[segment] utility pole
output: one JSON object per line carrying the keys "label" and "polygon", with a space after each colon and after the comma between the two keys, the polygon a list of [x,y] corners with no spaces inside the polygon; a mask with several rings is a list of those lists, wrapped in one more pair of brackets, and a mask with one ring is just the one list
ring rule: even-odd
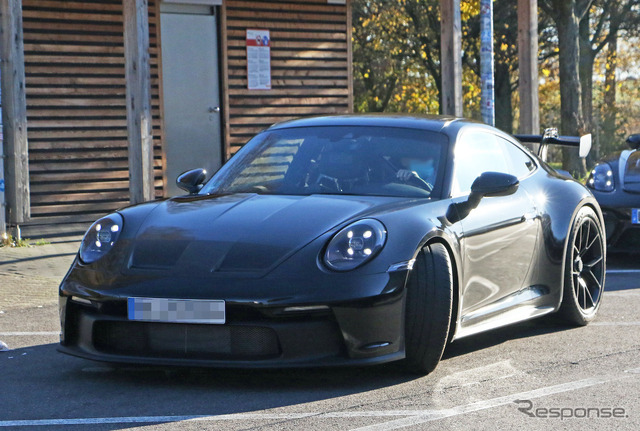
{"label": "utility pole", "polygon": [[463,113],[462,105],[462,62],[461,39],[461,19],[460,0],[440,0],[441,16],[441,62],[442,84],[442,114],[461,117]]}
{"label": "utility pole", "polygon": [[495,126],[495,118],[494,67],[493,20],[493,0],[480,0],[480,16],[481,28],[480,32],[481,40],[480,66],[481,74],[481,112],[483,121],[488,125]]}
{"label": "utility pole", "polygon": [[519,133],[524,134],[540,134],[540,128],[538,82],[538,0],[518,0],[518,49],[519,71],[520,116]]}
{"label": "utility pole", "polygon": [[5,224],[15,228],[15,236],[19,237],[19,226],[30,219],[30,198],[27,129],[27,125],[24,54],[22,19],[22,0],[0,0],[0,58],[2,98],[3,136],[2,140],[4,171],[2,176],[4,180],[4,206]]}
{"label": "utility pole", "polygon": [[4,240],[7,234],[6,227],[6,213],[5,194],[4,165],[4,152],[3,131],[2,108],[2,79],[1,66],[0,69],[0,241]]}

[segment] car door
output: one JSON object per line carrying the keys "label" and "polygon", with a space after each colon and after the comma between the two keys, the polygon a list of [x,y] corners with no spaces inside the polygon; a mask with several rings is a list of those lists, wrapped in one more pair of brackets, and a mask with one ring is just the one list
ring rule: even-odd
{"label": "car door", "polygon": [[507,196],[483,198],[477,207],[461,220],[462,238],[463,279],[460,286],[462,290],[461,317],[462,326],[480,324],[519,302],[518,293],[526,284],[540,230],[540,220],[533,200],[527,191],[528,179],[536,168],[535,162],[522,150],[509,141],[490,131],[479,129],[462,131],[455,148],[452,194],[464,200],[469,193],[473,182],[481,173],[489,171],[512,174],[519,178],[520,184],[516,192]]}

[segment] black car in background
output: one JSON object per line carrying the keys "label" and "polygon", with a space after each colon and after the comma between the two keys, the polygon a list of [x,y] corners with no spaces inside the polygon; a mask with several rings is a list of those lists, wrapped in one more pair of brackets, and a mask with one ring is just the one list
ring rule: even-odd
{"label": "black car in background", "polygon": [[640,134],[635,134],[628,137],[627,142],[629,149],[603,160],[596,164],[589,176],[586,183],[601,206],[604,215],[608,247],[609,251],[615,252],[634,253],[640,253]]}
{"label": "black car in background", "polygon": [[[404,359],[407,369],[424,374],[434,370],[447,343],[495,328],[557,312],[574,325],[585,325],[594,318],[601,303],[605,273],[605,243],[602,216],[597,202],[585,186],[556,172],[512,136],[481,123],[449,117],[381,116],[367,115],[302,119],[276,125],[255,136],[207,182],[203,169],[183,173],[177,183],[190,194],[121,209],[97,221],[87,232],[72,267],[60,285],[61,351],[89,359],[114,362],[223,367],[269,367],[372,364]],[[591,140],[537,136],[539,143],[579,146],[585,156]]]}

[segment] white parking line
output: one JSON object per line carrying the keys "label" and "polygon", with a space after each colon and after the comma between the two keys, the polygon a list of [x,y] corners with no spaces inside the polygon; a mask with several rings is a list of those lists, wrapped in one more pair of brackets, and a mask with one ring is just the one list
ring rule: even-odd
{"label": "white parking line", "polygon": [[60,335],[60,331],[38,331],[34,332],[0,332],[0,336],[48,336],[53,335],[58,336]]}
{"label": "white parking line", "polygon": [[620,376],[612,379],[592,378],[547,387],[477,402],[448,409],[432,411],[426,411],[421,414],[354,429],[351,431],[366,431],[391,430],[423,424],[429,422],[460,415],[501,406],[513,403],[517,400],[529,400],[555,394],[576,390],[609,382],[615,380],[622,379]]}
{"label": "white parking line", "polygon": [[242,413],[222,415],[157,416],[88,418],[49,419],[37,420],[10,420],[0,421],[0,427],[24,427],[117,424],[137,424],[191,422],[211,422],[251,420],[255,421],[274,420],[291,420],[311,418],[318,419],[336,418],[389,417],[402,417],[398,419],[360,428],[353,431],[364,431],[396,429],[469,413],[509,404],[521,399],[532,399],[585,388],[618,380],[636,377],[631,375],[638,370],[625,370],[626,375],[613,377],[591,378],[537,389],[455,407],[450,409],[434,410],[400,410],[378,411],[322,412],[290,413]]}

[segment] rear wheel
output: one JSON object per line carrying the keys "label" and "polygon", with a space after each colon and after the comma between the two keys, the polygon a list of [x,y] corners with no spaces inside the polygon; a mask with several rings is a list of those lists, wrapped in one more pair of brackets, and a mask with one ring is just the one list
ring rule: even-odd
{"label": "rear wheel", "polygon": [[560,310],[560,315],[569,322],[581,326],[588,324],[595,316],[600,306],[604,288],[605,268],[605,247],[601,225],[594,211],[589,207],[583,207],[578,213],[574,221],[570,234],[565,260],[564,288],[562,304]]}
{"label": "rear wheel", "polygon": [[405,363],[407,370],[421,374],[427,374],[434,370],[440,360],[447,342],[452,311],[453,295],[453,275],[451,259],[447,250],[442,244],[434,243],[426,246],[419,254],[409,278],[406,302],[405,341],[406,356]]}

